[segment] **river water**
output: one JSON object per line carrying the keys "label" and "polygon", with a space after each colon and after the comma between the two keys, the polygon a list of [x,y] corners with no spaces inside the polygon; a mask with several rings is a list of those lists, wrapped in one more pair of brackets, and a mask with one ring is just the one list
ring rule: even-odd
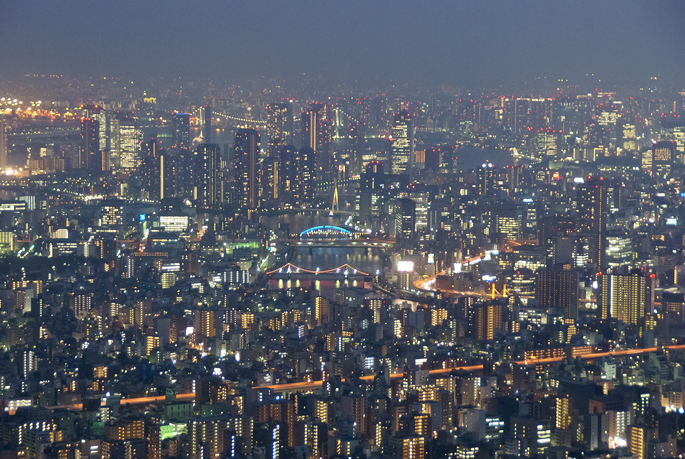
{"label": "river water", "polygon": [[[359,271],[373,275],[382,268],[382,259],[379,249],[347,247],[293,247],[294,255],[289,257],[292,264],[306,270],[317,271],[324,271],[348,264]],[[346,278],[343,273],[339,275],[295,274],[289,277],[281,276],[272,278],[268,284],[270,289],[284,289],[296,287],[315,288],[320,291],[323,296],[333,298],[336,288],[364,288],[371,293],[371,284],[367,281],[365,285],[363,276],[350,276]],[[309,228],[323,225],[344,227],[344,221],[348,216],[331,216],[323,212],[317,215],[309,214],[287,214],[279,216],[263,217],[262,221],[265,226],[275,230],[280,222],[290,224],[290,233],[299,233]]]}

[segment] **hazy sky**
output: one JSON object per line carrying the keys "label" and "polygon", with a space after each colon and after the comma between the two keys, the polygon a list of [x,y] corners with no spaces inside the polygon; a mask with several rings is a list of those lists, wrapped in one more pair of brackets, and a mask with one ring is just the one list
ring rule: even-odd
{"label": "hazy sky", "polygon": [[0,72],[9,74],[46,73],[134,76],[183,76],[202,75],[213,78],[266,76],[289,78],[304,73],[348,80],[352,79],[438,82],[470,85],[508,83],[540,76],[576,76],[593,71],[607,79],[626,80],[658,73],[685,78],[685,0],[449,0],[266,0],[87,0],[1,0],[0,5]]}

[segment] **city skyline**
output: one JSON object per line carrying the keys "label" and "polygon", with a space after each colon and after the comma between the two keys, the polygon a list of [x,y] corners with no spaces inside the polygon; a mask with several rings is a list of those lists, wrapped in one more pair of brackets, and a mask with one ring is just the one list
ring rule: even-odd
{"label": "city skyline", "polygon": [[676,459],[685,457],[685,131],[684,2],[581,1],[294,1],[285,3],[220,1],[8,2],[0,22],[0,92],[0,459]]}

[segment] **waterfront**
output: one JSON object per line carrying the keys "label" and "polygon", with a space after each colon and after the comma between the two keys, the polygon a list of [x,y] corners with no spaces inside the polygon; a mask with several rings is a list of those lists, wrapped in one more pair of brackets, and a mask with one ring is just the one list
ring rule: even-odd
{"label": "waterfront", "polygon": [[[345,264],[352,266],[359,271],[373,275],[382,268],[382,259],[380,250],[376,248],[332,247],[299,247],[291,248],[292,252],[287,259],[294,265],[307,270],[316,271],[323,271],[336,268]],[[347,278],[342,272],[338,275],[295,274],[287,278],[281,276],[270,279],[268,283],[270,289],[284,289],[297,287],[314,288],[320,291],[323,296],[332,298],[336,288],[363,288],[371,290],[372,286],[370,282],[364,282],[364,276],[350,274]],[[262,224],[275,230],[279,224],[288,224],[290,233],[294,234],[299,233],[311,227],[324,225],[333,226],[344,226],[344,220],[348,216],[331,216],[322,212],[318,214],[288,214],[277,216],[263,217]]]}

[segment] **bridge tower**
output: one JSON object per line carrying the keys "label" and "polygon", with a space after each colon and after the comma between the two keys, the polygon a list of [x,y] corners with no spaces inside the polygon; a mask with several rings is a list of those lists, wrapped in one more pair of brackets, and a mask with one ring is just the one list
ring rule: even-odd
{"label": "bridge tower", "polygon": [[338,177],[334,178],[334,191],[332,204],[331,208],[331,212],[338,212],[339,210],[339,202],[338,189],[337,178]]}

